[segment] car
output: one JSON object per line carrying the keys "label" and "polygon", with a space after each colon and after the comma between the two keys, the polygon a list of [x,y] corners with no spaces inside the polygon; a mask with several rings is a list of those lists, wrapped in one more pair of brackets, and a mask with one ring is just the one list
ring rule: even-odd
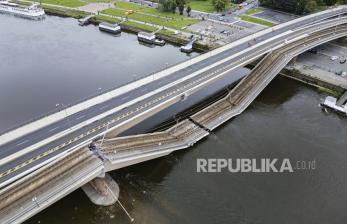
{"label": "car", "polygon": [[219,21],[223,21],[224,20],[223,17],[219,17],[218,19]]}
{"label": "car", "polygon": [[225,16],[225,13],[222,13],[221,16]]}
{"label": "car", "polygon": [[340,59],[340,64],[342,64],[346,63],[346,58],[342,57]]}
{"label": "car", "polygon": [[340,76],[345,77],[347,74],[345,71],[342,71],[335,73]]}
{"label": "car", "polygon": [[329,58],[333,61],[337,60],[339,57],[337,56],[332,56]]}

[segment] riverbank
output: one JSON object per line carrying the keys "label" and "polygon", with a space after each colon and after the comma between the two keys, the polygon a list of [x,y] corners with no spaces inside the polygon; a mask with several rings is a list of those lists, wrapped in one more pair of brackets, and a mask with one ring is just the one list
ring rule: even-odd
{"label": "riverbank", "polygon": [[[160,30],[156,35],[160,38],[172,44],[180,46],[190,42],[190,36],[195,34],[190,32],[184,31],[184,28],[198,21],[199,20],[185,17],[175,14],[169,15],[173,17],[164,17],[165,13],[155,12],[153,8],[146,8],[142,14],[142,12],[135,15],[124,16],[128,9],[112,8],[113,7],[110,2],[111,9],[110,7],[101,11],[94,12],[82,10],[82,7],[70,7],[43,3],[39,6],[44,9],[47,15],[49,15],[79,19],[83,18],[89,15],[96,14],[90,21],[92,24],[97,25],[102,22],[120,23],[121,28],[126,32],[134,33],[143,32],[152,32],[163,26],[167,29]],[[197,42],[193,45],[193,49],[199,52],[204,52],[218,47],[219,45]],[[130,3],[124,4],[125,2],[122,5],[123,7],[131,5],[137,6],[136,4]],[[27,1],[19,1],[23,4],[27,4]],[[149,14],[150,11],[153,14]]]}

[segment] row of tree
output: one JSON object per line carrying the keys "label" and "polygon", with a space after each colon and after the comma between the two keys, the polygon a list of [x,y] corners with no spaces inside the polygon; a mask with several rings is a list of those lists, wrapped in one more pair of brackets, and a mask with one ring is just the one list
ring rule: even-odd
{"label": "row of tree", "polygon": [[[171,12],[175,13],[177,8],[178,8],[180,14],[182,15],[184,11],[185,6],[187,2],[187,0],[159,0],[159,7],[162,11]],[[188,15],[189,15],[191,11],[191,7],[188,5],[186,9]]]}
{"label": "row of tree", "polygon": [[301,14],[309,13],[314,11],[320,6],[331,6],[337,4],[335,3],[347,4],[347,0],[260,0],[260,4],[264,6],[292,13]]}
{"label": "row of tree", "polygon": [[[189,17],[190,11],[191,13],[191,8],[188,3],[188,0],[159,0],[159,7],[162,11],[171,12],[175,13],[176,9],[178,8],[179,13],[182,15],[186,5],[186,10]],[[212,0],[212,3],[216,11],[224,11],[226,8],[230,0]],[[203,1],[208,1],[206,0],[200,0]]]}

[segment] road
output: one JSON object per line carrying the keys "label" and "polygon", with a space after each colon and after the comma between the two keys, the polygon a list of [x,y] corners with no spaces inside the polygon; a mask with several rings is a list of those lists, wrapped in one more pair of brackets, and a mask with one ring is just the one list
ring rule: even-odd
{"label": "road", "polygon": [[[242,60],[250,59],[252,52],[259,56],[268,52],[271,47],[276,45],[284,40],[288,36],[278,38],[278,42],[274,41],[265,41],[269,39],[285,32],[324,18],[336,15],[336,12],[329,12],[329,13],[304,20],[273,31],[257,38],[256,42],[261,44],[250,52],[246,51],[250,46],[248,42],[243,43],[173,73],[168,77],[157,80],[100,104],[94,106],[31,133],[0,146],[0,158],[5,158],[11,155],[70,128],[71,127],[103,113],[146,94],[152,93],[153,91],[171,84],[175,81],[179,80],[216,63],[217,65],[197,75],[179,83],[169,88],[165,88],[161,91],[117,112],[100,119],[69,134],[58,138],[20,157],[5,164],[0,167],[0,187],[29,172],[39,165],[50,160],[75,147],[80,147],[89,143],[102,135],[108,129],[118,127],[132,120],[141,114],[155,109],[164,102],[173,101],[185,92],[204,84],[204,82],[218,75],[222,75],[230,70],[230,65],[242,64]],[[244,51],[246,52],[236,57],[231,57],[230,61],[225,58],[238,54]],[[218,62],[225,60],[222,64]]]}

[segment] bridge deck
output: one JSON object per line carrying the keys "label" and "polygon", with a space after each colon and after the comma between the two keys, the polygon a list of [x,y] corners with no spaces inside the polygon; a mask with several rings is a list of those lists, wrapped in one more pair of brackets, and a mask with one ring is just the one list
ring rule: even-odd
{"label": "bridge deck", "polygon": [[17,183],[13,186],[8,187],[9,190],[3,189],[0,195],[0,223],[20,223],[43,209],[84,184],[88,182],[102,173],[103,165],[101,161],[86,148],[84,148],[73,153],[62,160],[38,171],[32,176],[21,183]]}
{"label": "bridge deck", "polygon": [[[124,159],[128,158],[141,157],[140,162],[145,161],[142,157],[145,158],[150,154],[156,153],[159,155],[165,155],[173,151],[188,147],[208,135],[208,132],[195,124],[188,120],[184,120],[166,131],[132,136],[114,138],[105,140],[101,146],[101,152],[104,158],[108,159],[112,163],[111,168],[106,166],[106,170],[108,170],[122,167],[128,165],[123,163]],[[131,165],[137,162],[131,161]]]}

